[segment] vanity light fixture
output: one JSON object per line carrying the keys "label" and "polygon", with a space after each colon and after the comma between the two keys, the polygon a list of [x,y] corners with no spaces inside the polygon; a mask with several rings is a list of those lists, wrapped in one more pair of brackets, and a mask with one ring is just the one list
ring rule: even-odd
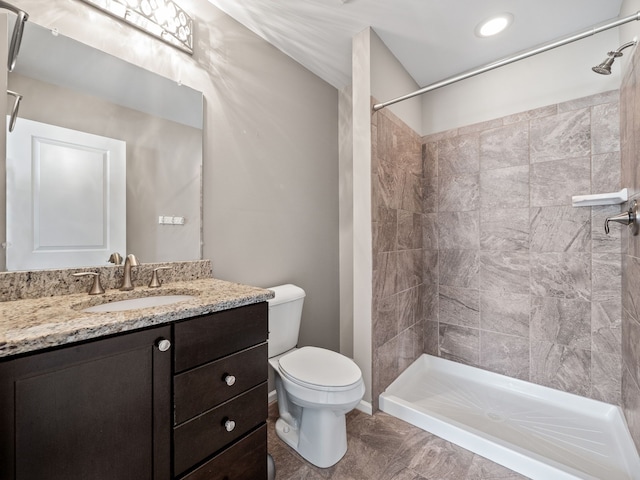
{"label": "vanity light fixture", "polygon": [[81,0],[155,37],[160,39],[173,46],[190,54],[193,54],[193,19],[172,0]]}
{"label": "vanity light fixture", "polygon": [[512,22],[514,17],[511,13],[503,13],[493,17],[482,22],[476,26],[475,31],[476,35],[480,37],[486,37],[493,36],[505,30]]}

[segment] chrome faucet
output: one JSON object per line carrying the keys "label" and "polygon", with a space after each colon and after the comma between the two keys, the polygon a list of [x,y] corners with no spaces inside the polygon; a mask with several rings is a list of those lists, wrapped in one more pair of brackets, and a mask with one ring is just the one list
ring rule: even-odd
{"label": "chrome faucet", "polygon": [[131,279],[131,268],[140,265],[137,259],[134,254],[129,254],[126,258],[124,265],[124,271],[122,283],[119,289],[122,291],[128,291],[134,289]]}
{"label": "chrome faucet", "polygon": [[107,261],[107,262],[112,263],[116,265],[120,265],[122,263],[122,259],[121,255],[117,252],[113,252],[115,253],[112,253]]}

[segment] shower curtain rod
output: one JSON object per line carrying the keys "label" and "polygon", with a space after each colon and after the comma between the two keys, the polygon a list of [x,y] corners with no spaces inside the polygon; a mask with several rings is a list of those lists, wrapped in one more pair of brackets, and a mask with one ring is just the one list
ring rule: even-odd
{"label": "shower curtain rod", "polygon": [[609,23],[594,27],[561,39],[535,47],[534,48],[475,69],[446,79],[422,88],[416,91],[373,106],[373,112],[378,111],[385,107],[437,89],[495,69],[515,62],[582,39],[621,25],[634,21],[640,20],[640,11],[637,11],[635,14],[615,20]]}

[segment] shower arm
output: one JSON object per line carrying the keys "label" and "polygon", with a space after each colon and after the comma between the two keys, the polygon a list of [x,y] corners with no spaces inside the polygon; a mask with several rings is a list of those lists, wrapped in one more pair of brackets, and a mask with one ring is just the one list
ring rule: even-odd
{"label": "shower arm", "polygon": [[380,110],[385,107],[429,92],[472,77],[530,57],[547,51],[565,45],[619,26],[630,22],[640,20],[640,10],[633,14],[602,25],[590,28],[561,39],[544,44],[514,55],[460,74],[429,85],[416,91],[393,99],[388,101],[376,104],[372,107],[374,112]]}
{"label": "shower arm", "polygon": [[622,50],[633,46],[637,43],[635,40],[624,44],[614,51],[612,51],[608,52],[608,56],[613,57],[618,57],[622,56]]}
{"label": "shower arm", "polygon": [[24,28],[24,23],[28,20],[29,16],[26,12],[2,0],[0,0],[0,8],[6,9],[16,14],[17,16],[14,26],[9,49],[7,67],[9,72],[13,71],[21,44]]}

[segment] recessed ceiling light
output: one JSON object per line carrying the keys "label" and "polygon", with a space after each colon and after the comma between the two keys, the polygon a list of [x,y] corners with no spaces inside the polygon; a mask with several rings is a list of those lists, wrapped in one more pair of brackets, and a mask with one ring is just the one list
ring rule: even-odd
{"label": "recessed ceiling light", "polygon": [[475,32],[477,36],[482,37],[487,37],[495,35],[503,31],[512,23],[513,19],[513,15],[509,13],[504,13],[481,22],[476,28]]}

